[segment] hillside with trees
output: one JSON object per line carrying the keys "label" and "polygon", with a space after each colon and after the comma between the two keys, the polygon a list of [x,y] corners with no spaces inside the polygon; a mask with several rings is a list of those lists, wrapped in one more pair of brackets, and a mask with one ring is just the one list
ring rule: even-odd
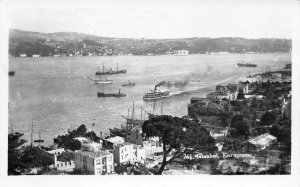
{"label": "hillside with trees", "polygon": [[289,52],[291,47],[291,40],[285,39],[249,39],[233,37],[213,38],[198,38],[166,39],[155,39],[133,38],[117,38],[101,37],[87,34],[71,32],[44,33],[23,31],[14,29],[11,29],[9,33],[9,53],[13,56],[18,56],[22,53],[26,53],[28,57],[33,55],[31,54],[38,54],[41,56],[51,56],[64,54],[65,56],[72,55],[80,55],[84,56],[91,55],[95,56],[110,55],[157,55],[168,54],[173,51],[183,49],[188,50],[190,54],[199,54],[224,52],[231,53],[262,53],[285,52]]}

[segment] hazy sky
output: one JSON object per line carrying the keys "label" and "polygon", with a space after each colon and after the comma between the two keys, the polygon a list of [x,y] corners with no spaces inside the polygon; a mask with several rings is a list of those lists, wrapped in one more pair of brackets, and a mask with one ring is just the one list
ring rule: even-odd
{"label": "hazy sky", "polygon": [[291,38],[292,28],[292,14],[295,1],[283,0],[225,0],[206,0],[113,0],[86,0],[82,1],[68,0],[53,0],[49,1],[35,0],[9,0],[9,8],[9,27],[23,30],[43,32],[53,32],[68,31],[85,33],[111,37],[158,38],[206,37],[227,37],[268,38]]}

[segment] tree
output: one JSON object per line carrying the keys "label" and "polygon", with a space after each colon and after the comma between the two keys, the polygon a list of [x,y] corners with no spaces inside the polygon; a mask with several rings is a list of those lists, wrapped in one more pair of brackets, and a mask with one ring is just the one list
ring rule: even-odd
{"label": "tree", "polygon": [[266,98],[268,109],[270,109],[273,101],[274,101],[275,93],[274,95],[275,90],[274,85],[269,85],[268,87],[267,85],[266,91],[265,89],[264,95]]}
{"label": "tree", "polygon": [[231,121],[231,126],[232,128],[230,130],[230,136],[235,137],[248,137],[250,135],[251,129],[251,122],[245,118],[244,119],[243,115],[234,115]]}
{"label": "tree", "polygon": [[42,150],[38,147],[34,147],[28,146],[26,148],[25,146],[22,156],[22,161],[27,169],[30,169],[36,167],[47,167],[52,164],[54,164],[54,162],[53,155]]}
{"label": "tree", "polygon": [[72,131],[68,131],[68,133],[67,134],[58,136],[55,140],[59,147],[62,147],[66,149],[73,150],[71,151],[77,150],[81,148],[81,142],[73,138],[80,137],[85,137],[89,138],[94,141],[98,142],[99,138],[100,139],[96,134],[95,132],[91,131],[92,132],[87,132],[87,129],[85,125],[83,124],[76,129]]}
{"label": "tree", "polygon": [[270,128],[270,133],[276,137],[277,137],[277,141],[280,142],[284,143],[286,146],[286,150],[289,155],[291,152],[291,125],[281,126],[277,124],[278,125],[273,125],[271,129]]}
{"label": "tree", "polygon": [[21,173],[21,172],[17,170],[24,169],[24,167],[21,160],[22,152],[21,153],[21,148],[26,142],[26,140],[20,138],[24,135],[24,134],[17,132],[13,133],[8,134],[8,175],[20,175]]}
{"label": "tree", "polygon": [[[186,155],[194,154],[198,151],[216,151],[215,143],[215,139],[210,136],[210,132],[201,126],[197,123],[182,119],[182,118],[175,117],[164,115],[160,116],[156,116],[144,122],[143,127],[143,132],[146,136],[151,137],[155,136],[159,137],[162,143],[163,149],[163,158],[162,163],[159,169],[156,174],[161,175],[166,165],[172,162],[174,159],[183,157],[186,153]],[[168,155],[170,158],[168,159]]]}
{"label": "tree", "polygon": [[137,175],[150,175],[151,173],[151,172],[146,166],[142,164],[137,162],[135,163],[125,162],[127,163],[121,163],[117,165],[114,169],[114,171],[118,174],[122,174],[126,173],[130,175],[132,174]]}
{"label": "tree", "polygon": [[239,92],[237,96],[237,99],[245,99],[245,97],[244,93],[242,89],[239,89]]}
{"label": "tree", "polygon": [[268,126],[274,123],[275,123],[276,119],[277,116],[275,112],[266,112],[261,118],[261,119],[260,125],[263,126]]}

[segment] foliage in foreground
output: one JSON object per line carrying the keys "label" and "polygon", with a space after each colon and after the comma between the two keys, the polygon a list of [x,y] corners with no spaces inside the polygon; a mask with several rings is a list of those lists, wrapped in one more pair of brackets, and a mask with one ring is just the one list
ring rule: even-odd
{"label": "foliage in foreground", "polygon": [[164,115],[160,116],[156,116],[144,122],[143,127],[143,132],[149,137],[156,136],[160,138],[163,146],[163,160],[161,165],[159,169],[156,174],[161,175],[166,165],[170,163],[177,158],[182,158],[186,153],[187,155],[196,153],[198,151],[214,151],[216,150],[214,138],[210,136],[210,132],[201,126],[197,123],[182,119],[182,118],[175,117]]}

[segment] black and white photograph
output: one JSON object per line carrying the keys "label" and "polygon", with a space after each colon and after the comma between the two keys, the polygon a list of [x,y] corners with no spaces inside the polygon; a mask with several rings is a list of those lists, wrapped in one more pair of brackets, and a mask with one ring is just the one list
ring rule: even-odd
{"label": "black and white photograph", "polygon": [[293,176],[295,153],[299,153],[299,144],[294,145],[294,131],[299,131],[298,122],[293,119],[296,115],[291,106],[295,104],[294,80],[299,78],[295,69],[295,29],[294,24],[300,1],[268,0],[228,0],[224,1],[186,0],[141,1],[133,0],[88,0],[84,1],[60,0],[45,1],[31,0],[11,0],[0,2],[5,6],[7,34],[7,50],[3,52],[8,64],[3,63],[7,97],[3,108],[7,109],[6,123],[2,123],[5,158],[4,174],[8,177],[30,175],[34,178],[43,175],[68,175],[80,177],[91,175],[98,179],[102,177],[118,179],[117,175],[127,175],[216,176],[222,176],[225,180],[229,175],[262,176]]}

